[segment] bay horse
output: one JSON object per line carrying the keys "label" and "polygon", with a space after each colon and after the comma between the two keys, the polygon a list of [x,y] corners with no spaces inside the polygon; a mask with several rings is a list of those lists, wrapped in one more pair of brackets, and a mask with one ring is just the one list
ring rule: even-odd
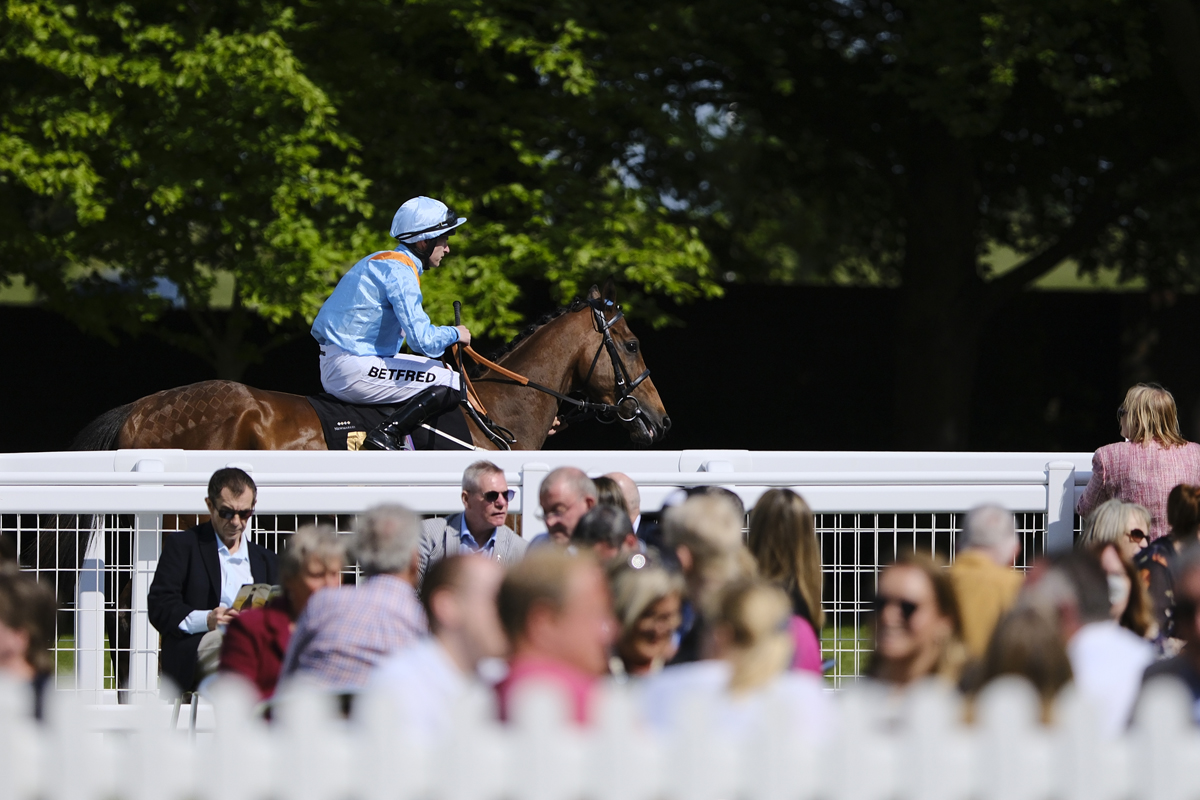
{"label": "bay horse", "polygon": [[[661,440],[670,428],[669,418],[646,367],[639,344],[615,302],[610,281],[603,293],[594,285],[586,297],[529,327],[503,350],[495,363],[530,380],[524,386],[486,367],[473,376],[474,388],[493,422],[514,434],[511,449],[540,450],[558,415],[561,401],[609,411],[609,421],[619,421],[635,443],[649,445]],[[304,396],[253,388],[233,381],[211,380],[162,391],[106,412],[82,430],[70,448],[74,450],[157,448],[244,450],[327,450],[324,433],[316,412]],[[495,441],[468,414],[468,424],[476,448],[497,449]],[[591,402],[581,404],[567,396],[583,392]]]}
{"label": "bay horse", "polygon": [[[647,445],[662,440],[671,424],[644,362],[639,343],[615,302],[610,281],[602,293],[594,285],[586,297],[536,322],[503,348],[495,362],[530,381],[526,386],[488,368],[476,370],[472,382],[492,421],[514,434],[513,449],[541,449],[559,413],[560,404],[609,413],[609,421],[619,421],[634,442]],[[304,396],[257,389],[233,381],[213,380],[162,391],[106,412],[83,429],[72,444],[73,451],[135,448],[327,450],[324,434],[315,410]],[[104,519],[86,515],[48,520],[28,552],[19,554],[23,565],[57,563],[56,580],[60,608],[74,599],[76,570],[80,566],[92,527]],[[116,656],[114,665],[120,689],[126,688],[129,671],[129,613],[108,611],[105,615],[105,629]],[[129,574],[108,574],[104,593],[119,607],[128,607]],[[497,444],[467,415],[474,444],[481,449],[497,449]],[[129,563],[129,553],[106,552],[105,563]],[[583,403],[568,396],[582,392],[589,400]]]}

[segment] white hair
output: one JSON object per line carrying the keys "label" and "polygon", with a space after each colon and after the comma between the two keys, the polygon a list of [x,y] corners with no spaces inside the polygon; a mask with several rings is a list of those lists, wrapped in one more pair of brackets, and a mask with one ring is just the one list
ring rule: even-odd
{"label": "white hair", "polygon": [[486,475],[498,473],[504,475],[504,470],[492,462],[485,460],[481,460],[472,463],[464,470],[462,478],[462,489],[468,491],[479,491],[481,478]]}
{"label": "white hair", "polygon": [[983,505],[969,511],[958,541],[958,550],[976,549],[986,550],[1001,556],[1006,555],[1017,542],[1015,519],[1011,512],[997,505]]}
{"label": "white hair", "polygon": [[362,518],[352,548],[362,571],[366,576],[400,573],[407,569],[411,563],[420,538],[421,526],[420,517],[400,505],[381,505],[368,510]]}

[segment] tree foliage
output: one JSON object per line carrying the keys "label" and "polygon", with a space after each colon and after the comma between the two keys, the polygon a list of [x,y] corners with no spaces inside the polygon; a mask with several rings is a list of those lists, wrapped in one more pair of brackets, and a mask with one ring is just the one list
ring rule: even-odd
{"label": "tree foliage", "polygon": [[[1002,323],[999,312],[1010,297],[1069,257],[1089,272],[1108,265],[1157,286],[1195,286],[1198,239],[1190,223],[1199,194],[1194,114],[1180,85],[1200,80],[1193,1],[1172,0],[1158,9],[1122,0],[821,0],[798,3],[711,0],[657,5],[660,65],[640,75],[649,90],[670,98],[674,127],[645,130],[644,158],[634,173],[690,208],[722,267],[752,279],[871,282],[896,287],[900,314],[894,339],[898,445],[958,448],[968,443],[970,397],[982,327]],[[988,256],[1002,246],[1023,257],[1016,267],[1000,274]],[[1168,6],[1192,22],[1165,29],[1159,17]]]}
{"label": "tree foliage", "polygon": [[232,331],[215,330],[209,310],[218,274],[235,275],[234,303],[276,322],[313,313],[361,234],[371,207],[366,199],[367,179],[355,169],[354,140],[340,129],[329,96],[309,79],[284,38],[295,22],[290,10],[246,6],[221,15],[154,3],[8,3],[0,56],[5,99],[0,115],[0,206],[4,273],[23,275],[56,307],[94,331],[140,327],[174,301],[189,308],[197,329],[180,342],[207,355],[228,372],[247,359],[241,343],[222,341]]}
{"label": "tree foliage", "polygon": [[[99,2],[76,4],[7,2],[0,51],[5,100],[0,114],[0,277],[22,275],[55,307],[94,332],[149,328],[208,358],[223,376],[236,377],[271,345],[247,339],[247,316],[255,313],[273,323],[282,338],[302,333],[342,272],[373,249],[387,249],[390,216],[402,201],[418,193],[442,197],[471,218],[443,272],[425,282],[432,313],[447,321],[451,299],[464,298],[475,332],[509,335],[520,321],[511,306],[523,277],[546,278],[563,298],[597,277],[613,272],[634,290],[633,303],[656,315],[651,297],[682,299],[715,295],[707,252],[692,224],[673,220],[652,194],[621,182],[611,153],[581,159],[571,120],[596,114],[597,79],[578,46],[592,37],[561,7],[539,12],[501,2],[396,3],[378,0],[213,3]],[[166,332],[156,321],[169,304],[186,307],[195,329]],[[211,313],[220,288],[231,285],[232,313]]]}

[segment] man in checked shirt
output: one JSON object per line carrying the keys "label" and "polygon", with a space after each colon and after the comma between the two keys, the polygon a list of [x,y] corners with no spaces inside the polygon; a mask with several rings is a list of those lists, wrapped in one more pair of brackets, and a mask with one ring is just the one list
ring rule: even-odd
{"label": "man in checked shirt", "polygon": [[364,688],[376,664],[389,655],[420,640],[428,631],[425,613],[416,592],[421,524],[419,517],[401,506],[386,505],[373,508],[363,516],[352,549],[367,582],[358,585],[326,590],[315,594],[298,620],[281,670],[281,683],[295,679],[310,682],[328,690],[346,692]]}

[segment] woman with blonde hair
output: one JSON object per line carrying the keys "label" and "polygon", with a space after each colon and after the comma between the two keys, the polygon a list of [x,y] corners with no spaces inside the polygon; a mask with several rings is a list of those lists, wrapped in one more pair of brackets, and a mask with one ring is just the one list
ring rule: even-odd
{"label": "woman with blonde hair", "polygon": [[1135,503],[1128,503],[1118,499],[1113,499],[1100,504],[1084,522],[1078,546],[1094,549],[1105,544],[1113,544],[1127,559],[1132,559],[1149,544],[1150,512],[1144,507]]}
{"label": "woman with blonde hair", "polygon": [[638,554],[632,558],[621,560],[608,568],[608,575],[614,613],[620,627],[609,669],[616,676],[640,677],[657,672],[673,657],[678,646],[677,633],[682,621],[682,606],[685,587],[683,578]]}
{"label": "woman with blonde hair", "polygon": [[1120,434],[1126,440],[1099,448],[1093,456],[1091,478],[1077,505],[1077,512],[1087,518],[1105,501],[1115,499],[1141,505],[1150,512],[1149,540],[1153,541],[1167,535],[1167,495],[1178,484],[1200,484],[1200,445],[1188,442],[1181,434],[1175,401],[1170,392],[1156,384],[1138,384],[1128,390],[1125,400],[1119,408]]}
{"label": "woman with blonde hair", "polygon": [[680,646],[673,663],[694,661],[700,659],[706,620],[715,610],[714,605],[722,590],[735,580],[755,575],[757,568],[753,557],[744,545],[742,535],[743,515],[731,501],[719,495],[698,495],[689,498],[682,504],[669,509],[663,518],[664,541],[678,561],[687,587],[687,597]]}
{"label": "woman with blonde hair", "polygon": [[869,677],[901,689],[928,677],[938,677],[953,685],[958,683],[968,656],[962,640],[962,625],[954,587],[947,569],[929,556],[907,551],[880,574],[875,602],[875,648],[867,673]]}
{"label": "woman with blonde hair", "polygon": [[793,612],[789,627],[794,643],[793,669],[802,669],[821,674],[821,652],[818,634],[823,625],[824,617],[821,605],[823,581],[820,546],[816,536],[813,513],[802,497],[788,489],[772,489],[764,494],[755,506],[751,516],[748,546],[757,563],[759,574],[785,591],[791,600]]}
{"label": "woman with blonde hair", "polygon": [[747,577],[726,585],[713,604],[702,661],[668,667],[643,683],[642,699],[649,723],[664,732],[678,730],[682,710],[698,696],[709,698],[718,728],[736,739],[754,730],[768,710],[781,705],[787,710],[786,718],[799,727],[800,734],[816,738],[828,730],[829,704],[820,679],[810,673],[789,671],[793,645],[786,627],[792,608],[787,595],[772,582]]}

